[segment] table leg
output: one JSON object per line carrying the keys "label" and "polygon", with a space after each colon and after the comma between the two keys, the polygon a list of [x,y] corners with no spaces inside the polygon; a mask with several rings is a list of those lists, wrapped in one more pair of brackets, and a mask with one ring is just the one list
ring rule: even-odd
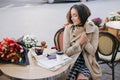
{"label": "table leg", "polygon": [[3,74],[1,70],[0,71],[0,76],[4,75]]}

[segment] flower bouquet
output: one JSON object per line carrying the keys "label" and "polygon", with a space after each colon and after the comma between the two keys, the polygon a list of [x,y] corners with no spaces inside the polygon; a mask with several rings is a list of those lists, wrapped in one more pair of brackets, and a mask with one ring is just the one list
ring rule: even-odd
{"label": "flower bouquet", "polygon": [[27,35],[23,36],[18,40],[21,44],[27,48],[37,47],[36,46],[38,41],[36,37],[33,35]]}
{"label": "flower bouquet", "polygon": [[108,20],[111,21],[120,21],[120,14],[116,12],[111,12],[108,17]]}
{"label": "flower bouquet", "polygon": [[96,26],[101,27],[102,19],[98,17],[93,19],[92,20]]}
{"label": "flower bouquet", "polygon": [[12,39],[8,38],[4,38],[0,43],[0,63],[13,63],[23,65],[28,65],[29,63],[26,48],[25,50],[24,46],[20,45],[21,44],[17,43],[17,40]]}

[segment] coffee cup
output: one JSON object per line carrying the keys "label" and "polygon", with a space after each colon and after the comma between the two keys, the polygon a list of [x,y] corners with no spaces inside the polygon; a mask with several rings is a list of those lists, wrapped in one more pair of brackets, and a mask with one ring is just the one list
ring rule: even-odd
{"label": "coffee cup", "polygon": [[35,51],[37,55],[42,55],[43,52],[41,48],[35,48]]}
{"label": "coffee cup", "polygon": [[58,63],[59,62],[63,61],[63,55],[64,53],[63,52],[59,50],[58,52],[57,50],[57,56],[56,54],[57,58]]}

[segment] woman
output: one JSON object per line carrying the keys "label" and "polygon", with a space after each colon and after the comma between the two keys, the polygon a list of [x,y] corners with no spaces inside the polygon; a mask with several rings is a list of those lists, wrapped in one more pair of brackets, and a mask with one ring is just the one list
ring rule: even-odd
{"label": "woman", "polygon": [[82,4],[78,5],[73,5],[68,12],[67,17],[67,19],[69,23],[70,24],[65,27],[64,36],[64,51],[68,56],[72,56],[77,54],[78,52],[79,54],[79,55],[76,60],[76,61],[73,66],[70,73],[67,78],[66,80],[90,80],[92,77],[92,80],[100,80],[101,74],[102,74],[101,71],[100,67],[97,62],[95,58],[95,53],[97,49],[98,41],[99,32],[98,27],[93,24],[93,22],[89,22],[88,19],[88,18],[91,14],[90,10],[89,9],[86,5]]}

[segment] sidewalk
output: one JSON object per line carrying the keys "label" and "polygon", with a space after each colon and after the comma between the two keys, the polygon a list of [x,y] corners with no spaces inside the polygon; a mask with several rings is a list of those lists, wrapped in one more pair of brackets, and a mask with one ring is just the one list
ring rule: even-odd
{"label": "sidewalk", "polygon": [[[101,67],[103,72],[102,79],[100,80],[112,80],[112,70],[109,66],[105,64],[101,64]],[[118,63],[115,67],[115,79],[113,80],[120,80],[120,63]]]}

